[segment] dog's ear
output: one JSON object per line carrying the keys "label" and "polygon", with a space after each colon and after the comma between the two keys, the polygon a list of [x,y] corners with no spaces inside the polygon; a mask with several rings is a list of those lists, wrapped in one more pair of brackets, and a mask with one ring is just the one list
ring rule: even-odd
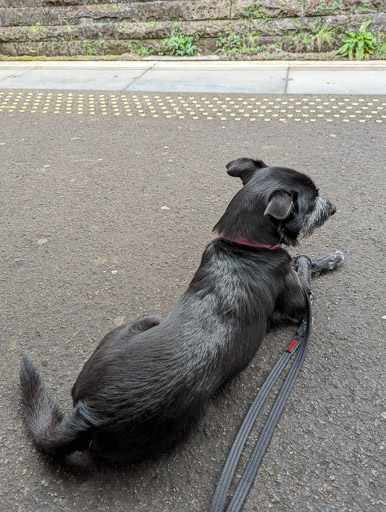
{"label": "dog's ear", "polygon": [[230,162],[226,166],[228,175],[235,177],[239,177],[242,181],[244,185],[249,181],[255,172],[262,168],[267,167],[265,163],[261,160],[255,160],[248,158],[240,158]]}
{"label": "dog's ear", "polygon": [[265,216],[271,216],[278,220],[282,220],[286,219],[289,215],[293,206],[293,202],[291,194],[285,191],[279,190],[274,192],[271,196],[268,204],[264,213]]}

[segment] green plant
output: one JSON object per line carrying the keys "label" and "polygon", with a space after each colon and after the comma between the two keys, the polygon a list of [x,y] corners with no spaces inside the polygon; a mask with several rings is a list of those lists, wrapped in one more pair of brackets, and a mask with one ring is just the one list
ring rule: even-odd
{"label": "green plant", "polygon": [[374,53],[378,59],[386,59],[386,34],[379,32],[377,38],[377,39],[374,50]]}
{"label": "green plant", "polygon": [[43,32],[47,29],[43,26],[42,27],[42,23],[38,22],[37,23],[31,26],[30,29],[31,31],[36,33],[38,34]]}
{"label": "green plant", "polygon": [[370,8],[371,8],[370,1],[371,0],[362,0],[362,2],[358,8],[359,12],[364,12]]}
{"label": "green plant", "polygon": [[242,13],[244,17],[248,18],[252,18],[260,20],[266,23],[270,21],[270,16],[268,15],[266,10],[264,6],[262,6],[260,2],[256,1],[253,5],[249,6],[246,7]]}
{"label": "green plant", "polygon": [[324,0],[314,9],[314,14],[324,15],[333,14],[340,12],[342,5],[342,0],[338,1],[329,2],[329,6],[328,4],[327,6]]}
{"label": "green plant", "polygon": [[95,44],[99,49],[106,50],[108,48],[108,44],[107,43],[104,39],[100,39],[95,42]]}
{"label": "green plant", "polygon": [[84,40],[83,43],[83,48],[87,54],[87,55],[92,56],[98,55],[95,49],[93,47],[91,42],[89,41]]}
{"label": "green plant", "polygon": [[139,56],[148,56],[150,53],[149,49],[143,46],[139,46],[135,49],[135,53]]}
{"label": "green plant", "polygon": [[117,30],[119,33],[124,34],[126,30],[126,28],[128,24],[129,23],[121,22],[118,27]]}
{"label": "green plant", "polygon": [[224,35],[219,37],[216,42],[216,46],[225,53],[233,54],[240,50],[243,45],[243,36],[239,36],[237,33],[232,32],[230,28],[224,29]]}
{"label": "green plant", "polygon": [[98,49],[102,50],[106,50],[108,46],[105,40],[101,39],[102,40],[92,41],[83,40],[83,48],[87,54],[87,55],[91,56],[95,56],[98,55]]}
{"label": "green plant", "polygon": [[183,56],[186,55],[193,55],[197,47],[194,42],[198,40],[198,36],[192,36],[183,34],[181,26],[181,22],[177,22],[173,24],[173,30],[170,38],[166,41],[166,45],[167,51],[169,51],[171,55]]}
{"label": "green plant", "polygon": [[249,36],[245,38],[243,38],[243,45],[241,49],[241,53],[257,54],[264,51],[268,49],[268,45],[259,45],[258,42],[260,36],[253,34],[249,34]]}
{"label": "green plant", "polygon": [[297,45],[301,44],[306,46],[310,45],[310,44],[312,40],[312,35],[306,30],[301,30],[297,32],[296,32],[294,36],[292,38],[293,43]]}
{"label": "green plant", "polygon": [[256,54],[266,50],[268,45],[258,45],[259,36],[255,34],[250,34],[247,36],[239,35],[233,32],[229,28],[224,30],[224,35],[219,37],[216,43],[221,52],[232,55],[236,53],[247,54]]}
{"label": "green plant", "polygon": [[375,48],[377,41],[375,36],[369,31],[367,29],[371,22],[371,19],[367,19],[361,26],[358,31],[354,33],[349,31],[347,31],[343,41],[344,44],[336,51],[336,54],[348,57],[351,61],[354,57],[358,60],[368,59],[370,55],[374,53]]}
{"label": "green plant", "polygon": [[323,25],[319,30],[312,38],[315,40],[318,51],[322,51],[324,45],[329,47],[333,45],[335,43],[336,39],[336,31],[332,28],[325,25]]}
{"label": "green plant", "polygon": [[370,0],[362,0],[359,6],[357,1],[353,6],[347,8],[347,12],[351,14],[363,13],[371,11],[374,12],[380,12],[384,11],[384,3],[380,1],[376,3],[375,1],[373,2]]}

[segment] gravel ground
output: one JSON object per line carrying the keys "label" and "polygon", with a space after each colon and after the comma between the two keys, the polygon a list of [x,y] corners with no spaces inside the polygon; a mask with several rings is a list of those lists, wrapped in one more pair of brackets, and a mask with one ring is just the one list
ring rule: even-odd
{"label": "gravel ground", "polygon": [[248,511],[382,511],[384,458],[383,429],[385,414],[382,402],[385,364],[381,347],[383,335],[383,242],[385,139],[384,123],[326,123],[321,119],[314,123],[215,120],[85,115],[36,115],[14,112],[0,115],[1,203],[2,207],[1,240],[1,335],[2,343],[0,423],[0,509],[6,511],[102,511],[175,512],[208,510],[221,469],[240,422],[261,383],[295,330],[290,328],[270,334],[248,369],[212,400],[207,418],[184,445],[159,460],[135,466],[95,466],[82,455],[75,455],[63,466],[35,451],[24,426],[20,410],[17,376],[21,353],[29,354],[64,411],[71,409],[70,389],[79,371],[103,335],[115,326],[148,312],[165,316],[189,282],[198,265],[203,248],[212,239],[211,229],[240,185],[225,174],[225,163],[240,156],[251,156],[308,173],[338,210],[333,219],[297,249],[315,258],[338,249],[345,253],[345,264],[334,273],[315,280],[314,331],[309,353],[243,510]]}

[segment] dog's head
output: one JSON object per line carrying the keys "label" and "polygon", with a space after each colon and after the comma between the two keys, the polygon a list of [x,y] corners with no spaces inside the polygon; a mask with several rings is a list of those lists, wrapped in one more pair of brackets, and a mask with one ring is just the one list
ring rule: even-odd
{"label": "dog's head", "polygon": [[253,160],[249,158],[239,158],[227,164],[227,171],[230,176],[239,177],[242,181],[244,186],[233,198],[224,214],[214,228],[217,232],[230,239],[240,238],[253,243],[269,244],[282,243],[292,246],[297,245],[299,236],[303,237],[312,233],[314,229],[322,225],[335,213],[336,209],[331,203],[321,197],[318,190],[311,179],[303,174],[291,169],[280,167],[269,167],[260,160]]}

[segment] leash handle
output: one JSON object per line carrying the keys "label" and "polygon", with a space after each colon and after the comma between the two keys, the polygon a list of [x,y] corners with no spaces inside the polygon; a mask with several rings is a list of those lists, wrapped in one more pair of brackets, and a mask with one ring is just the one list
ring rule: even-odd
{"label": "leash handle", "polygon": [[212,501],[210,512],[222,512],[233,477],[246,442],[259,412],[271,390],[294,353],[300,347],[298,354],[276,398],[250,458],[237,486],[226,512],[236,512],[240,511],[255,478],[266,450],[272,438],[274,431],[305,358],[311,333],[312,324],[311,293],[305,287],[304,292],[306,300],[306,319],[302,323],[295,336],[285,351],[281,356],[268,376],[247,413],[239,430],[224,467]]}

